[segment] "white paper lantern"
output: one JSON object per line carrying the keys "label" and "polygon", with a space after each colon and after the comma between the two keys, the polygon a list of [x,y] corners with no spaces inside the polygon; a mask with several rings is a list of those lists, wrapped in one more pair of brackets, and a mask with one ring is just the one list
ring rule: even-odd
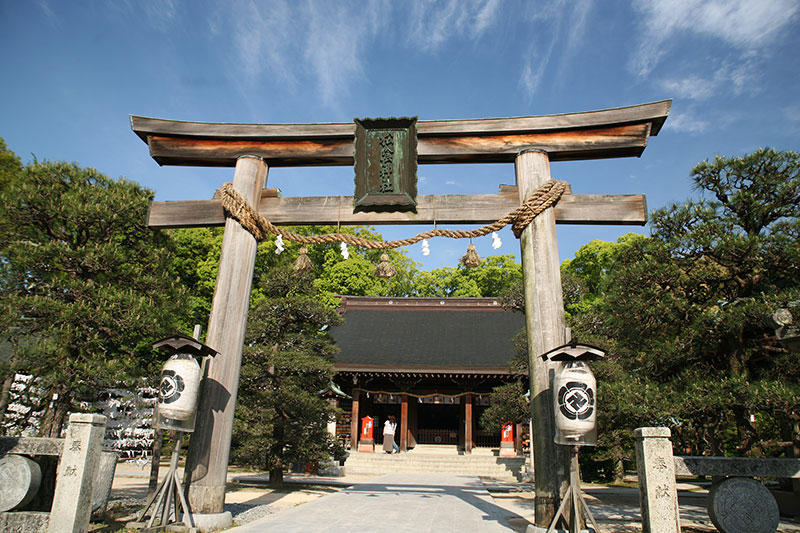
{"label": "white paper lantern", "polygon": [[560,444],[583,445],[593,445],[596,441],[596,380],[588,366],[582,361],[565,362],[555,377],[553,386],[556,429],[555,442]]}
{"label": "white paper lantern", "polygon": [[164,366],[161,375],[158,403],[159,427],[184,431],[192,431],[199,392],[201,377],[201,370],[199,364],[191,355],[178,353],[170,358]]}

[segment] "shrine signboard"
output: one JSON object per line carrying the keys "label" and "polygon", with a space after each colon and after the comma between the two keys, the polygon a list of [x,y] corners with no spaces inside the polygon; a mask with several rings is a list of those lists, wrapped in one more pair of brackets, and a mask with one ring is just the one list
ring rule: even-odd
{"label": "shrine signboard", "polygon": [[416,211],[417,181],[417,154],[416,117],[411,118],[399,118],[355,119],[355,196],[354,211]]}

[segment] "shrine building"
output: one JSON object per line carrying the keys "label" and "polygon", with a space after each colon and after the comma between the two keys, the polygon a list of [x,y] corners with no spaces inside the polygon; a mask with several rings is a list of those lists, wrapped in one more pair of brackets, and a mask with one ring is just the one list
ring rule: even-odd
{"label": "shrine building", "polygon": [[382,427],[389,415],[395,415],[397,422],[396,442],[404,452],[422,444],[452,446],[462,453],[471,453],[474,447],[497,448],[500,444],[500,429],[484,432],[478,422],[481,414],[490,404],[489,396],[494,387],[521,379],[528,380],[527,375],[513,373],[508,366],[514,355],[514,338],[525,326],[523,313],[504,309],[496,298],[403,298],[343,296],[339,311],[345,321],[339,326],[332,328],[331,335],[340,351],[335,357],[336,374],[334,381],[340,392],[335,400],[344,413],[337,421],[336,434],[340,441],[356,451],[363,416],[374,418],[374,438],[376,447],[382,443]]}

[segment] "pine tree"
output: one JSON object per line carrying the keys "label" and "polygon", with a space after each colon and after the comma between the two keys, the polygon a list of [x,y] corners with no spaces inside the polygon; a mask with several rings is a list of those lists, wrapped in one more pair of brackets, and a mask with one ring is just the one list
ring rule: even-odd
{"label": "pine tree", "polygon": [[235,462],[269,470],[271,485],[281,485],[284,469],[297,462],[318,463],[330,457],[335,444],[327,429],[327,422],[336,412],[321,395],[327,389],[335,372],[331,356],[337,351],[327,333],[327,328],[341,322],[339,315],[321,302],[310,275],[294,272],[288,264],[279,264],[265,275],[261,285],[259,298],[252,303],[248,323],[240,382],[239,397],[234,428],[232,455]]}
{"label": "pine tree", "polygon": [[37,377],[47,390],[48,406],[40,431],[43,435],[59,436],[65,418],[76,399],[92,396],[96,390],[126,383],[139,376],[155,373],[151,342],[173,329],[182,312],[184,297],[180,286],[167,274],[170,258],[168,238],[146,227],[145,216],[153,193],[130,181],[110,179],[97,171],[74,164],[35,162],[25,167],[19,178],[0,192],[0,294],[4,331],[12,343],[18,367]]}

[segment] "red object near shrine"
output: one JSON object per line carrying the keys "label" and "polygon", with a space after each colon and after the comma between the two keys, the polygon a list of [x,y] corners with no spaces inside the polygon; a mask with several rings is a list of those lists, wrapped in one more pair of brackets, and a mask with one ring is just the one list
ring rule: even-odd
{"label": "red object near shrine", "polygon": [[507,423],[502,426],[501,438],[501,442],[509,442],[513,443],[514,439],[513,430],[513,426],[511,423]]}
{"label": "red object near shrine", "polygon": [[358,452],[374,452],[374,441],[373,436],[374,420],[371,416],[366,416],[361,419],[361,430],[358,448]]}
{"label": "red object near shrine", "polygon": [[501,443],[499,452],[499,456],[504,457],[511,457],[516,456],[516,453],[514,441],[514,437],[513,424],[509,422],[510,423],[503,424],[501,432]]}
{"label": "red object near shrine", "polygon": [[373,440],[373,434],[374,420],[371,416],[366,416],[362,418],[361,440],[367,439],[369,440]]}

